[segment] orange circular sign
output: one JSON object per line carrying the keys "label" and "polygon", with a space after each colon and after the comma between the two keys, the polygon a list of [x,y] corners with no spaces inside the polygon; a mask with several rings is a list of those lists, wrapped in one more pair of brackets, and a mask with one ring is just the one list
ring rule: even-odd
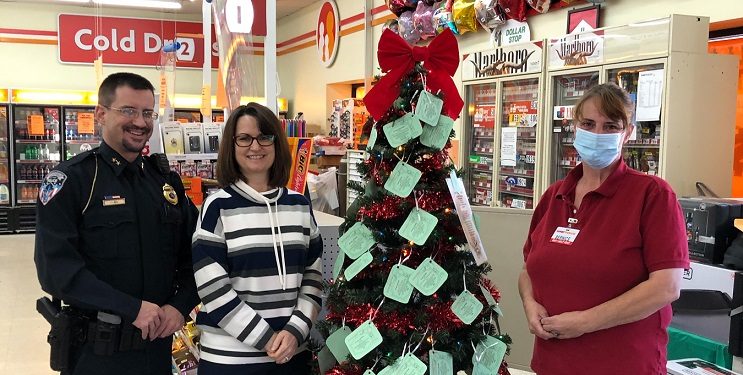
{"label": "orange circular sign", "polygon": [[326,67],[332,65],[337,54],[340,34],[340,23],[338,10],[334,0],[325,0],[320,8],[316,28],[316,47],[321,63]]}

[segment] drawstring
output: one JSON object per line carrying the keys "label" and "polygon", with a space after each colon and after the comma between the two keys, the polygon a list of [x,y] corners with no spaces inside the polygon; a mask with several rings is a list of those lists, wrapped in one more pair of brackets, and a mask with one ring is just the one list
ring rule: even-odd
{"label": "drawstring", "polygon": [[[286,290],[286,266],[285,257],[282,234],[279,222],[278,211],[278,202],[276,202],[276,208],[275,215],[272,211],[270,203],[264,196],[263,198],[269,212],[269,217],[271,228],[277,270],[282,288],[282,290]],[[278,241],[280,245],[281,253],[281,258],[279,258],[279,252],[276,244],[277,240],[276,232],[273,228],[277,228],[278,232]]]}

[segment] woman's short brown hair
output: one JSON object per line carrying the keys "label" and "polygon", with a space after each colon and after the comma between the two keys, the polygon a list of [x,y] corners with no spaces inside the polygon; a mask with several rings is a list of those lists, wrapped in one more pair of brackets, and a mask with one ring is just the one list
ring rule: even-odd
{"label": "woman's short brown hair", "polygon": [[257,103],[252,102],[245,105],[240,106],[233,111],[226,122],[219,150],[217,164],[217,177],[220,187],[226,187],[241,179],[247,182],[246,178],[241,172],[235,157],[235,137],[238,120],[245,115],[255,118],[262,135],[275,135],[274,147],[275,153],[274,161],[269,171],[269,187],[283,187],[288,183],[292,160],[286,135],[280,121],[272,111],[266,107]]}
{"label": "woman's short brown hair", "polygon": [[583,106],[589,99],[598,98],[596,105],[601,113],[607,117],[615,121],[621,121],[624,128],[630,125],[630,120],[634,109],[634,105],[630,99],[628,94],[624,89],[613,83],[605,83],[591,88],[587,91],[574,107],[573,117],[575,121],[581,121],[584,119],[583,114]]}

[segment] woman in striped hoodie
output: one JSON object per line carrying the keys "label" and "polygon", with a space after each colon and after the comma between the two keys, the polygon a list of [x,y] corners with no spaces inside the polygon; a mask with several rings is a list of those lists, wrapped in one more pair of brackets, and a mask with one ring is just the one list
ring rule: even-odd
{"label": "woman in striped hoodie", "polygon": [[195,277],[203,307],[197,318],[197,324],[202,331],[199,375],[260,374],[308,374],[311,355],[304,345],[321,306],[322,279],[321,268],[322,241],[309,202],[302,194],[286,189],[291,163],[288,142],[278,119],[268,108],[253,102],[236,108],[227,121],[220,146],[217,167],[218,180],[222,189],[208,197],[204,203],[193,241],[193,260]]}

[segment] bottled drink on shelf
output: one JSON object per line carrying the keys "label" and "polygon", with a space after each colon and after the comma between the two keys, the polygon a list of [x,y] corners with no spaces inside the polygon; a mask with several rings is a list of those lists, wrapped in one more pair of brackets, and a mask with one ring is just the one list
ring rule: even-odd
{"label": "bottled drink on shelf", "polygon": [[39,174],[40,176],[38,164],[37,166],[35,163],[32,168],[32,174],[31,172],[32,177],[29,179],[40,179]]}
{"label": "bottled drink on shelf", "polygon": [[22,185],[21,190],[21,200],[27,200],[28,194],[28,189],[27,185]]}
{"label": "bottled drink on shelf", "polygon": [[27,169],[25,165],[21,165],[19,168],[18,177],[18,179],[23,180],[27,179]]}
{"label": "bottled drink on shelf", "polygon": [[35,185],[33,188],[33,193],[31,197],[30,198],[31,200],[35,200],[37,196],[38,198],[39,193],[39,189],[40,189],[38,185]]}
{"label": "bottled drink on shelf", "polygon": [[44,168],[43,173],[43,177],[41,178],[47,177],[45,176],[49,174],[51,170],[49,165],[46,165]]}
{"label": "bottled drink on shelf", "polygon": [[6,165],[1,163],[0,164],[0,181],[4,181],[3,182],[8,180],[8,169]]}
{"label": "bottled drink on shelf", "polygon": [[49,160],[50,158],[50,151],[48,147],[48,145],[44,144],[41,150],[42,150],[40,157],[41,160]]}

